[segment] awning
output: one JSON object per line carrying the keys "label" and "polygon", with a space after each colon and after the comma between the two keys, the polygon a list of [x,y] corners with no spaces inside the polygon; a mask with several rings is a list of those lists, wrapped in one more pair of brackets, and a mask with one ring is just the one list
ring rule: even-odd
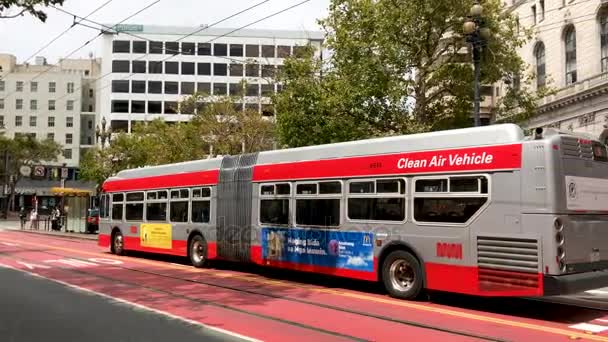
{"label": "awning", "polygon": [[17,184],[15,188],[16,194],[26,195],[49,196],[91,196],[95,195],[96,191],[95,183],[78,180],[76,181],[69,180],[65,181],[64,188],[61,187],[61,182],[57,180],[43,180],[27,178],[22,178]]}
{"label": "awning", "polygon": [[90,196],[94,193],[93,192],[88,190],[83,189],[69,188],[54,187],[50,189],[53,195],[66,196]]}

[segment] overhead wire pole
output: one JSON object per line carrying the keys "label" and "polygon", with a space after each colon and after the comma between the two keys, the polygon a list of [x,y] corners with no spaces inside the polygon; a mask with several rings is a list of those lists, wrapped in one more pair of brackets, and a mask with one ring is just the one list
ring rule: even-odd
{"label": "overhead wire pole", "polygon": [[[71,52],[67,55],[60,59],[64,59],[68,58],[78,51],[86,46],[96,39],[104,33],[102,30],[101,32],[87,41],[79,47]],[[117,23],[120,24],[128,20],[146,10],[162,0],[156,0],[143,8],[132,14],[126,18]],[[52,66],[35,75],[32,79],[31,79],[26,82],[30,82],[45,74],[49,72],[57,66]],[[15,91],[11,91],[2,99],[6,99],[9,96],[15,93]],[[84,20],[89,20],[83,17],[78,17]],[[56,9],[58,7],[51,6]]]}

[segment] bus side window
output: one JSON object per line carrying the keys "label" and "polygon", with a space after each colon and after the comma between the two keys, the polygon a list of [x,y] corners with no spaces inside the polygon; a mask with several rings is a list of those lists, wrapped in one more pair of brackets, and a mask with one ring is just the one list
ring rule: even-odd
{"label": "bus side window", "polygon": [[149,221],[165,222],[167,215],[167,190],[161,190],[157,191],[148,191],[146,195],[147,196],[146,205],[146,220]]}
{"label": "bus side window", "polygon": [[196,188],[192,189],[191,204],[191,221],[194,223],[210,223],[211,199],[211,188]]}
{"label": "bus side window", "polygon": [[296,225],[326,227],[326,228],[337,227],[341,224],[341,209],[342,187],[342,182],[338,181],[324,181],[326,182],[296,184]]}
{"label": "bus side window", "polygon": [[189,189],[181,189],[177,190],[171,190],[170,211],[170,222],[188,222],[188,217],[189,203],[190,193]]}
{"label": "bus side window", "polygon": [[386,221],[401,222],[405,221],[406,214],[405,183],[405,179],[379,179],[375,180],[355,181],[349,182],[349,191],[347,203],[347,215],[350,220],[373,221]]}
{"label": "bus side window", "polygon": [[112,220],[118,221],[122,221],[123,219],[124,194],[120,193],[115,193],[117,194],[112,194]]}
{"label": "bus side window", "polygon": [[288,225],[289,223],[291,184],[289,183],[279,183],[277,184],[266,184],[260,185],[259,216],[259,220],[260,224],[277,225]]}
{"label": "bus side window", "polygon": [[446,179],[416,179],[414,198],[414,219],[418,222],[441,223],[454,223],[463,224],[469,221],[488,201],[488,179],[484,176],[456,176]]}
{"label": "bus side window", "polygon": [[128,221],[143,221],[144,196],[144,192],[135,192],[133,193],[126,193],[125,218]]}

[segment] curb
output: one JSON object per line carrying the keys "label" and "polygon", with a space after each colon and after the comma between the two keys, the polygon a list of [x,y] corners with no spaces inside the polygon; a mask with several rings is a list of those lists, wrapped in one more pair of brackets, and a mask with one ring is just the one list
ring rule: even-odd
{"label": "curb", "polygon": [[[65,234],[58,234],[43,232],[44,231],[26,230],[6,228],[4,225],[4,229],[8,231],[23,232],[33,234],[51,236],[68,238],[70,239],[85,240],[96,241],[98,236],[97,234],[93,235],[84,235],[86,234],[78,235],[67,235],[71,233],[68,233],[64,235]],[[2,224],[1,226],[0,224],[0,228],[3,228]],[[80,234],[78,233],[72,233],[73,234]],[[92,237],[87,237],[87,236],[91,236]]]}

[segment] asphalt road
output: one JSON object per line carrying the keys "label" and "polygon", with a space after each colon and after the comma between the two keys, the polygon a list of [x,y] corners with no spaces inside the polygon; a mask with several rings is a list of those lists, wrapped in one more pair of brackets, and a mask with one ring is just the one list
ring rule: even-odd
{"label": "asphalt road", "polygon": [[79,291],[51,281],[14,270],[0,267],[0,337],[3,342],[50,341],[84,341],[89,342],[104,341],[207,341],[239,341],[234,338],[205,328],[127,305],[111,301],[103,297]]}

